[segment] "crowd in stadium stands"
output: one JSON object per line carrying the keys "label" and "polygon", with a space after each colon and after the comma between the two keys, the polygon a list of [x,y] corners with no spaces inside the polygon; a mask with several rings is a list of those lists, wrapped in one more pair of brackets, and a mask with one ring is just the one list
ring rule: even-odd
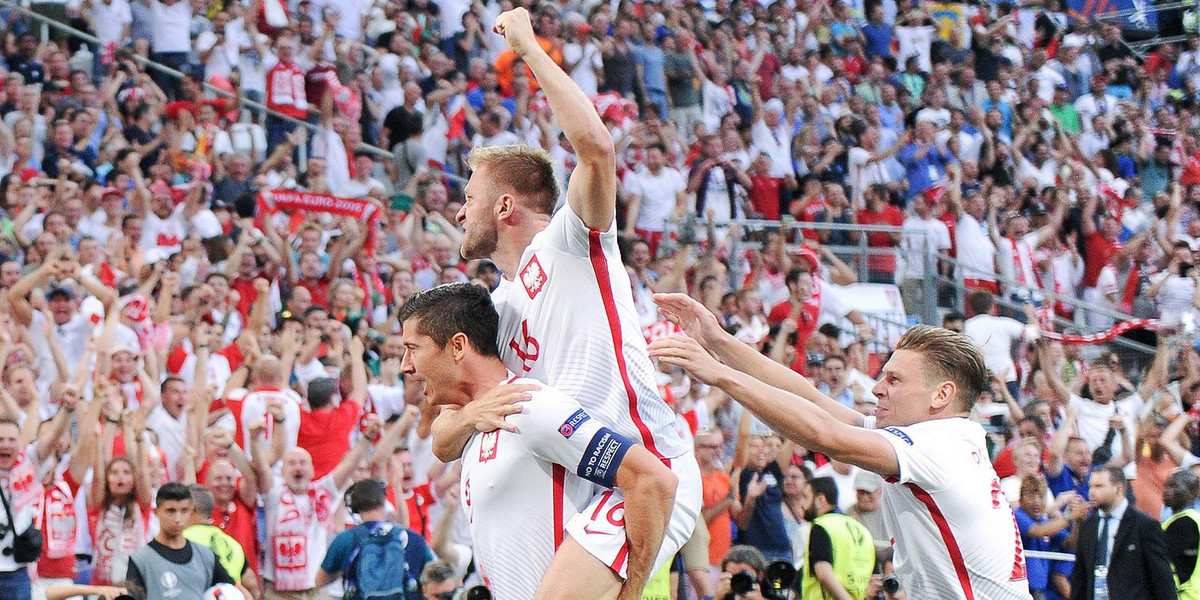
{"label": "crowd in stadium stands", "polygon": [[[973,413],[988,429],[1003,500],[1012,504],[1027,549],[1071,553],[1097,487],[1110,497],[1117,477],[1106,465],[1124,470],[1129,507],[1163,520],[1191,504],[1163,498],[1172,471],[1199,463],[1197,315],[1200,305],[1200,36],[1134,54],[1116,26],[1070,17],[1060,0],[1019,9],[1008,1],[948,5],[950,22],[914,0],[555,0],[165,0],[34,1],[32,10],[98,37],[86,42],[0,3],[3,84],[0,88],[0,418],[17,422],[19,440],[0,439],[0,479],[18,517],[39,523],[46,541],[40,561],[27,567],[0,553],[0,597],[21,598],[12,574],[28,570],[36,588],[67,581],[122,583],[129,557],[154,535],[153,492],[170,480],[205,486],[216,499],[209,522],[240,543],[225,568],[260,598],[321,598],[316,574],[333,536],[352,522],[340,495],[351,482],[375,477],[388,483],[388,515],[411,528],[410,598],[436,598],[462,583],[479,584],[458,496],[458,471],[432,457],[429,407],[420,383],[402,378],[398,310],[414,291],[461,280],[494,288],[502,275],[492,263],[459,258],[466,152],[475,147],[522,143],[547,149],[564,184],[576,161],[529,72],[490,27],[501,10],[527,5],[544,48],[595,101],[618,146],[619,226],[636,303],[649,335],[664,327],[651,292],[686,291],[710,308],[739,339],[809,377],[828,396],[871,415],[875,372],[885,359],[869,316],[851,309],[847,285],[895,284],[911,316],[938,302],[946,322],[979,343],[994,381]],[[878,573],[891,572],[890,537],[880,517],[881,479],[781,440],[718,391],[664,367],[660,387],[694,440],[704,479],[705,522],[675,567],[689,597],[724,597],[733,571],[782,558],[804,569],[830,554],[830,535],[812,537],[811,507],[829,503],[863,523],[874,538]],[[1153,359],[1047,339],[1053,315],[1089,332],[1113,327],[1116,313],[1159,320]],[[1037,598],[1081,598],[1071,561],[1029,557],[1027,579]],[[1175,519],[1165,541],[1182,586],[1196,585],[1197,520]],[[928,298],[927,267],[966,286],[966,305],[951,313],[946,292]],[[297,487],[310,489],[306,527],[280,520]],[[787,227],[752,240],[741,219],[778,220]],[[862,243],[875,250],[864,268],[830,248]],[[293,446],[309,450],[312,465],[294,460]],[[178,78],[137,58],[180,70]],[[1112,569],[1131,557],[1113,550]],[[1077,299],[1108,310],[1076,309]],[[853,225],[894,226],[864,233]]]}

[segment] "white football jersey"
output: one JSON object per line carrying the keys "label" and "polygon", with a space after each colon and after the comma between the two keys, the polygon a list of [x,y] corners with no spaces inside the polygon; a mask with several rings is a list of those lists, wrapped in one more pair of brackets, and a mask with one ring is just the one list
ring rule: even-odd
{"label": "white football jersey", "polygon": [[900,476],[889,478],[883,489],[882,508],[887,529],[893,536],[895,569],[908,597],[948,600],[1030,600],[1022,543],[1013,514],[988,457],[983,426],[964,418],[948,418],[924,422],[904,427],[888,427],[877,431],[892,444],[898,457]]}
{"label": "white football jersey", "polygon": [[[498,430],[473,434],[463,452],[460,480],[461,504],[468,518],[473,547],[482,576],[497,599],[532,598],[563,537],[566,520],[587,507],[598,484],[611,486],[622,457],[635,441],[615,434],[597,418],[593,418],[574,400],[552,387],[541,387],[523,407],[524,412],[508,417],[519,433]],[[539,383],[514,377],[509,383]],[[623,513],[610,516],[623,524]]]}
{"label": "white football jersey", "polygon": [[492,297],[500,318],[499,350],[506,366],[516,374],[550,384],[582,405],[589,413],[630,439],[638,441],[660,457],[677,458],[690,449],[674,430],[675,412],[661,399],[634,303],[629,276],[619,256],[615,223],[604,233],[588,229],[567,203],[555,214],[547,228],[535,236],[523,253],[514,280],[503,279]]}

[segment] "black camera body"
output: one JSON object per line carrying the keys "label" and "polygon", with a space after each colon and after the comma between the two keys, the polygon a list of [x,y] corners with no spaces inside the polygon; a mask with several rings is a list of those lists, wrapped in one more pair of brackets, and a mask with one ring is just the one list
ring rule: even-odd
{"label": "black camera body", "polygon": [[755,583],[759,584],[760,594],[768,600],[787,600],[796,596],[792,594],[799,582],[797,577],[798,573],[794,566],[788,561],[779,560],[771,563],[767,566],[761,578],[756,580],[755,573],[747,570],[732,575],[730,582],[730,593],[725,596],[724,600],[732,600],[741,595],[751,592]]}

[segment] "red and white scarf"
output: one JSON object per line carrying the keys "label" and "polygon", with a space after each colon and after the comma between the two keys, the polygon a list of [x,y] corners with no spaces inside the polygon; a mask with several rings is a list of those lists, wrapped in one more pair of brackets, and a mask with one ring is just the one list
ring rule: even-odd
{"label": "red and white scarf", "polygon": [[363,198],[347,198],[326,194],[295,190],[279,189],[272,189],[259,192],[258,199],[261,214],[275,215],[279,210],[320,213],[351,217],[365,223],[367,236],[363,251],[373,256],[376,230],[380,212],[376,205]]}
{"label": "red and white scarf", "polygon": [[309,485],[306,502],[300,500],[285,486],[282,492],[270,548],[274,567],[274,587],[280,591],[299,591],[313,588],[315,572],[308,563],[310,526],[314,521],[331,532],[333,528],[334,498],[323,486]]}
{"label": "red and white scarf", "polygon": [[124,505],[109,505],[99,517],[95,526],[93,544],[94,552],[93,585],[111,585],[117,576],[123,579],[124,573],[114,572],[114,567],[121,564],[123,572],[130,557],[149,541],[148,523],[143,518],[141,505],[135,505],[131,521],[125,518]]}
{"label": "red and white scarf", "polygon": [[74,495],[66,481],[59,479],[44,493],[44,511],[40,512],[41,518],[40,528],[44,531],[45,545],[45,557],[51,559],[65,558],[74,554],[77,535],[77,518]]}

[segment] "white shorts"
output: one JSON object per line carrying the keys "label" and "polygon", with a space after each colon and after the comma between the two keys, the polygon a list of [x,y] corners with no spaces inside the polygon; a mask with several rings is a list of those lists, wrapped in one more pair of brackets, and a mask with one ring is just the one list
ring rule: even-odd
{"label": "white shorts", "polygon": [[[584,510],[570,518],[566,525],[566,532],[587,551],[609,567],[623,579],[626,577],[628,552],[624,522],[624,495],[619,489],[604,489],[595,496]],[[693,534],[702,508],[702,487],[699,469],[694,454],[690,451],[669,461],[669,466],[679,479],[674,506],[663,541],[650,573],[654,573],[673,558]]]}

